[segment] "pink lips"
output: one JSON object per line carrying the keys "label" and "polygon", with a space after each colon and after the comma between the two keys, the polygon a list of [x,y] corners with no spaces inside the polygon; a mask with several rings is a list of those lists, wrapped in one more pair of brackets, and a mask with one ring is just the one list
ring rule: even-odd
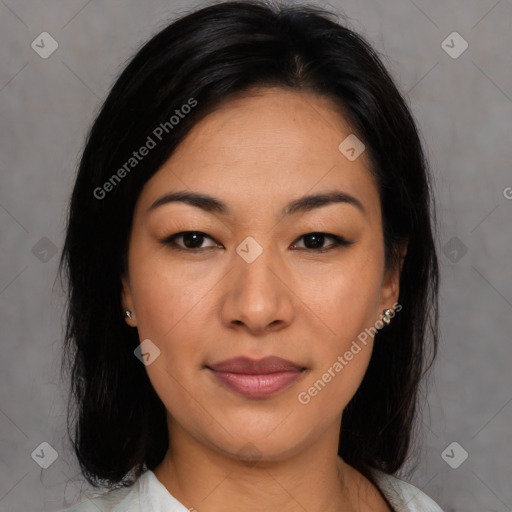
{"label": "pink lips", "polygon": [[284,389],[300,377],[304,368],[294,363],[275,356],[270,356],[257,361],[246,357],[239,357],[211,365],[207,367],[221,384],[238,393],[251,398],[264,398],[272,395]]}

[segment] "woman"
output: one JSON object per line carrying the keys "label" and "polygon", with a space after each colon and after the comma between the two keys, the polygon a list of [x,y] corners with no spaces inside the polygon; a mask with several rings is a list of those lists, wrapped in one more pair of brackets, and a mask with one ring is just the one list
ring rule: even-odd
{"label": "woman", "polygon": [[73,446],[85,477],[93,485],[111,490],[70,510],[197,511],[441,511],[437,504],[415,487],[393,476],[407,460],[417,413],[419,384],[436,356],[438,268],[434,239],[435,220],[429,172],[413,117],[378,56],[363,39],[318,8],[251,2],[225,2],[190,13],[165,28],[140,49],[114,85],[88,135],[72,197],[61,269],[70,283],[66,346],[77,409]]}

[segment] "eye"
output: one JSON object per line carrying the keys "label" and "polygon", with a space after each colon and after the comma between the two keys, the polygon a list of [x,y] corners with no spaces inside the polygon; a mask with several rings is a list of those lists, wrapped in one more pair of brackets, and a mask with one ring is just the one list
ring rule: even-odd
{"label": "eye", "polygon": [[[205,239],[209,239],[213,241],[213,239],[204,233],[197,231],[187,231],[174,234],[162,240],[162,243],[169,245],[178,250],[199,250],[211,247],[219,247],[219,244],[214,242],[213,244],[208,246],[202,247],[202,243],[203,243]],[[175,243],[178,239],[182,239],[182,244]]]}
{"label": "eye", "polygon": [[[319,252],[325,252],[336,248],[340,246],[348,246],[353,244],[353,243],[339,236],[331,234],[325,233],[313,232],[301,236],[298,240],[304,239],[305,247],[303,248]],[[335,241],[328,247],[326,249],[323,245],[326,239],[330,239]],[[292,246],[292,248],[297,248],[297,244],[295,242]],[[311,247],[306,247],[309,245]]]}

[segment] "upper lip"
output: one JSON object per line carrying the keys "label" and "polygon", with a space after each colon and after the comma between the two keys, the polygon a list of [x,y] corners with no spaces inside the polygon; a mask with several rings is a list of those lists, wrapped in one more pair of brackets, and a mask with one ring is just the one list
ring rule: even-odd
{"label": "upper lip", "polygon": [[257,360],[242,356],[206,366],[209,368],[216,371],[243,374],[266,374],[277,373],[285,371],[301,370],[305,369],[300,365],[276,356],[270,356]]}

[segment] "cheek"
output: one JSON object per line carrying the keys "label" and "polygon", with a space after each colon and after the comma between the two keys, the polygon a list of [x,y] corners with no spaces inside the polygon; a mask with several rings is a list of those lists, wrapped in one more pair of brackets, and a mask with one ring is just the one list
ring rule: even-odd
{"label": "cheek", "polygon": [[[187,361],[189,366],[197,359],[200,354],[204,353],[201,340],[206,338],[202,319],[211,318],[214,312],[209,303],[204,299],[205,292],[201,289],[192,290],[186,287],[176,285],[170,280],[160,278],[156,275],[154,283],[150,280],[145,282],[139,293],[140,307],[137,311],[137,318],[139,334],[141,340],[149,338],[159,347],[167,362],[167,366],[173,367],[180,366],[180,361]],[[183,371],[187,368],[181,367]]]}
{"label": "cheek", "polygon": [[332,420],[341,414],[358,389],[365,375],[372,354],[374,333],[371,328],[374,324],[374,318],[373,309],[363,302],[363,306],[357,305],[351,299],[351,295],[346,287],[338,293],[339,300],[339,307],[330,302],[330,309],[324,308],[325,315],[324,320],[329,327],[327,335],[318,340],[310,377],[305,380],[298,393],[297,398],[298,402],[305,406],[304,415],[323,416],[325,421]]}
{"label": "cheek", "polygon": [[190,409],[190,394],[195,388],[190,384],[204,363],[202,356],[208,348],[204,346],[207,340],[199,318],[209,318],[213,311],[207,311],[209,304],[204,300],[205,290],[190,284],[182,275],[168,268],[164,271],[160,267],[153,265],[150,271],[134,276],[133,289],[136,298],[137,324],[140,340],[150,339],[160,351],[159,356],[145,368],[154,389],[168,410],[173,412]]}
{"label": "cheek", "polygon": [[[187,265],[174,263],[166,248],[158,248],[152,247],[150,250],[135,249],[131,257],[130,271],[135,309],[137,313],[137,320],[140,337],[158,340],[162,343],[177,331],[193,329],[197,322],[199,314],[204,315],[204,311],[200,313],[201,308],[208,304],[205,297],[216,281],[216,272],[207,272],[207,268],[193,262]],[[138,247],[143,248],[144,244],[140,243]]]}
{"label": "cheek", "polygon": [[337,405],[330,410],[333,417],[340,414],[357,390],[366,372],[372,352],[375,322],[379,319],[378,310],[381,275],[381,262],[378,257],[378,251],[372,253],[369,249],[345,259],[344,265],[339,265],[322,280],[317,279],[313,294],[309,297],[308,306],[314,311],[325,328],[316,348],[315,363],[310,377],[301,388],[302,395],[298,397],[300,403],[311,405],[310,412],[317,411],[320,415],[328,403]]}
{"label": "cheek", "polygon": [[323,324],[330,339],[338,339],[337,348],[356,336],[365,328],[374,324],[378,317],[378,305],[380,301],[380,285],[382,277],[381,263],[378,257],[369,257],[370,251],[361,250],[354,253],[339,263],[330,267],[328,271],[322,270],[308,277],[306,286],[300,295],[308,298],[305,301]]}

